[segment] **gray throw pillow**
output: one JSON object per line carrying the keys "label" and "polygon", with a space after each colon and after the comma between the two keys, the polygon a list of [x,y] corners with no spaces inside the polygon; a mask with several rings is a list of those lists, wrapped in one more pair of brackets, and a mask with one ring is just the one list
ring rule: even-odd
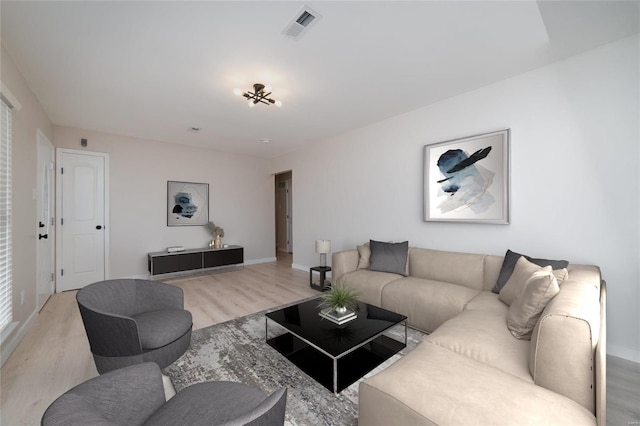
{"label": "gray throw pillow", "polygon": [[389,243],[370,240],[370,245],[371,253],[369,263],[369,270],[373,271],[394,273],[400,275],[407,276],[406,268],[408,252],[408,241],[397,243]]}
{"label": "gray throw pillow", "polygon": [[517,253],[510,250],[507,250],[497,282],[491,291],[496,294],[499,294],[501,289],[503,288],[513,273],[515,265],[520,257],[523,256],[530,262],[542,267],[551,266],[554,271],[568,267],[569,262],[565,260],[553,260],[532,258],[528,256]]}

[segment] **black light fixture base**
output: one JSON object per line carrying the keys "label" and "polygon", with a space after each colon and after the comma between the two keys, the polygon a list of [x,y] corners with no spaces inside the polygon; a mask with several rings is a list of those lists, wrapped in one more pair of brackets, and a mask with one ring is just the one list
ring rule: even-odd
{"label": "black light fixture base", "polygon": [[281,102],[271,98],[269,98],[272,92],[265,92],[265,89],[267,86],[261,83],[253,84],[254,91],[245,91],[240,94],[250,101],[250,103],[254,104],[262,103],[268,105],[275,104],[276,106],[280,106],[283,104]]}

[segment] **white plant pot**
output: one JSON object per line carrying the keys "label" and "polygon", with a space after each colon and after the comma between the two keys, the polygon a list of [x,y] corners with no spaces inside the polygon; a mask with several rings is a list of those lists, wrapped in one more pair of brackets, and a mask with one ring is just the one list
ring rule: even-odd
{"label": "white plant pot", "polygon": [[343,314],[347,312],[347,308],[343,306],[339,306],[341,307],[336,307],[335,310],[337,313],[342,315]]}

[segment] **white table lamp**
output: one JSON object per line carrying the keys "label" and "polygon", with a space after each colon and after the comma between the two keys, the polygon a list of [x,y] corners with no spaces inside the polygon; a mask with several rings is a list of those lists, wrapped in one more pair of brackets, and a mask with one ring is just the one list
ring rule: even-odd
{"label": "white table lamp", "polygon": [[331,241],[329,240],[316,240],[315,247],[315,251],[320,254],[320,266],[322,267],[326,267],[326,254],[331,252]]}

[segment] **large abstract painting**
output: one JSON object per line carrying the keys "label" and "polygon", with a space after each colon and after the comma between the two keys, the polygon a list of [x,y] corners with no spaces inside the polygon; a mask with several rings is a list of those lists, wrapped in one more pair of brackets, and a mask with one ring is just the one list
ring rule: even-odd
{"label": "large abstract painting", "polygon": [[193,183],[189,182],[167,181],[167,226],[174,226],[205,225],[209,222],[209,185],[205,183]]}
{"label": "large abstract painting", "polygon": [[500,131],[428,145],[424,149],[424,221],[433,221],[470,222],[500,224],[509,224],[508,214],[509,150],[510,131],[507,129]]}

